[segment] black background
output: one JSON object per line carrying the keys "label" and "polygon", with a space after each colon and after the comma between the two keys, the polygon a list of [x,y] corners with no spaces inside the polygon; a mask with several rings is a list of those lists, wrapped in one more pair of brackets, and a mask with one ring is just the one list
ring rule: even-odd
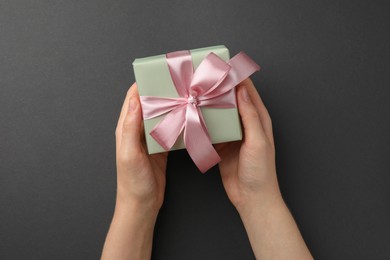
{"label": "black background", "polygon": [[[390,10],[385,1],[324,1],[302,0],[226,1],[164,1],[84,0],[52,1],[1,0],[0,8],[0,259],[99,259],[114,207],[116,183],[114,131],[125,93],[134,80],[131,63],[136,58],[178,50],[225,44],[233,55],[243,49],[262,66],[262,71],[252,77],[272,117],[277,151],[278,177],[283,195],[296,220],[309,247],[316,259],[390,259],[390,213],[390,120],[390,72]],[[217,167],[204,175],[199,173],[185,151],[170,152],[167,179],[166,199],[156,226],[153,253],[153,259],[255,259],[238,215],[225,194]]]}

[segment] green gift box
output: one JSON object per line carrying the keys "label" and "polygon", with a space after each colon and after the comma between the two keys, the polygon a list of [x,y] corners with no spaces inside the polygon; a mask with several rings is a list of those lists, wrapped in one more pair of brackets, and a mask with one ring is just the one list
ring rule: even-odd
{"label": "green gift box", "polygon": [[[150,96],[174,98],[179,97],[170,73],[167,63],[165,54],[161,55],[135,59],[133,63],[134,72],[139,94],[141,96]],[[210,137],[213,144],[239,140],[242,140],[242,131],[238,112],[237,108],[214,108],[200,107]],[[224,45],[195,49],[190,50],[194,71],[204,58],[212,52],[227,62],[230,58],[229,51]],[[164,152],[166,150],[149,134],[152,130],[166,115],[166,114],[153,118],[144,120],[144,125],[147,148],[149,154]],[[183,131],[177,139],[171,150],[183,149],[186,148],[183,139]]]}

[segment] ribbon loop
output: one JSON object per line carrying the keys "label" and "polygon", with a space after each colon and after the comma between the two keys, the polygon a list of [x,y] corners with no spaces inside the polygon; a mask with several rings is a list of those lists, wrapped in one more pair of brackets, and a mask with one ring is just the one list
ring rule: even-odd
{"label": "ribbon loop", "polygon": [[[225,79],[230,69],[230,65],[225,62],[214,53],[210,53],[205,57],[199,65],[194,74],[191,82],[190,89],[190,94],[196,96],[201,96],[210,91],[214,89],[219,85],[221,81]],[[204,76],[207,75],[207,77]]]}
{"label": "ribbon loop", "polygon": [[166,151],[170,150],[175,143],[179,135],[184,131],[184,142],[187,150],[191,158],[202,173],[204,173],[219,162],[221,159],[212,144],[200,107],[223,108],[229,108],[236,107],[235,93],[233,88],[239,83],[261,68],[242,51],[227,62],[224,61],[215,54],[211,53],[205,57],[194,72],[190,51],[180,51],[166,54],[167,62],[171,77],[178,94],[180,98],[168,98],[148,96],[140,96],[144,120],[167,114],[152,130],[150,134]]}

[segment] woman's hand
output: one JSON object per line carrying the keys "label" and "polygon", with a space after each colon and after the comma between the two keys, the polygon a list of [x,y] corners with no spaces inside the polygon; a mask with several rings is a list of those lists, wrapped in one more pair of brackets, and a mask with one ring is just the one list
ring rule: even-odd
{"label": "woman's hand", "polygon": [[158,212],[163,202],[165,187],[165,175],[167,159],[167,153],[148,155],[145,146],[143,124],[141,110],[136,83],[129,90],[123,105],[118,122],[116,132],[117,181],[117,198],[114,216],[107,236],[102,255],[102,259],[150,259],[151,253],[154,227]]}
{"label": "woman's hand", "polygon": [[275,161],[275,152],[271,119],[251,80],[248,78],[238,85],[236,89],[239,112],[244,128],[244,141],[218,144],[216,148],[222,160],[219,165],[220,171],[224,186],[229,198],[233,204],[239,211],[244,211],[247,207],[251,208],[253,203],[261,204],[261,205],[273,202],[273,200],[281,200],[276,174]]}
{"label": "woman's hand", "polygon": [[147,150],[145,145],[143,123],[141,109],[138,92],[136,84],[133,84],[130,88],[125,99],[118,122],[116,132],[117,182],[117,202],[127,204],[131,203],[148,207],[153,210],[158,211],[162,205],[164,196],[167,158],[168,152],[158,154],[148,155]]}
{"label": "woman's hand", "polygon": [[222,160],[219,165],[222,181],[229,198],[238,211],[240,215],[248,235],[252,248],[257,259],[313,259],[304,241],[292,216],[284,203],[278,186],[275,163],[275,152],[272,129],[271,119],[251,80],[247,79],[237,86],[238,109],[242,120],[244,131],[244,141],[215,145]]}

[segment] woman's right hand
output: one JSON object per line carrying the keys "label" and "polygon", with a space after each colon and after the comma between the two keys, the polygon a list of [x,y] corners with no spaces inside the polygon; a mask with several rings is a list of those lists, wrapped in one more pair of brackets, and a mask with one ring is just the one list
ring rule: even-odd
{"label": "woman's right hand", "polygon": [[238,107],[244,130],[244,136],[243,141],[218,144],[216,148],[222,160],[219,165],[221,175],[225,189],[230,200],[239,212],[245,211],[247,207],[251,208],[253,203],[261,205],[282,199],[280,194],[277,180],[275,164],[275,152],[271,120],[266,108],[257,92],[251,80],[248,78],[239,84],[236,88]]}
{"label": "woman's right hand", "polygon": [[293,218],[283,200],[278,186],[275,162],[275,152],[271,120],[267,111],[251,80],[247,78],[237,86],[237,93],[238,109],[242,120],[244,131],[243,141],[215,145],[222,160],[219,165],[223,184],[229,198],[238,211],[245,227],[254,253],[257,259],[313,259],[305,243]]}

